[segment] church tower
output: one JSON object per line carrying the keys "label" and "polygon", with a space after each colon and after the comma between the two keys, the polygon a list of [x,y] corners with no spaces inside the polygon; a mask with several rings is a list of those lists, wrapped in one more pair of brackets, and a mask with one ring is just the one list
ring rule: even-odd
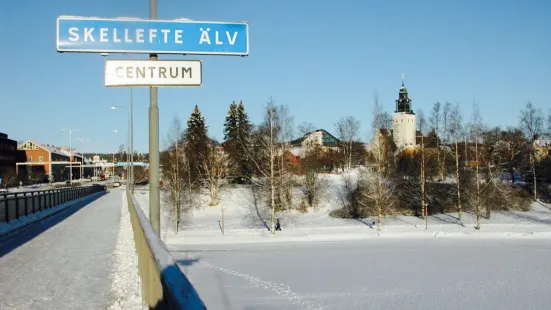
{"label": "church tower", "polygon": [[416,117],[411,108],[411,100],[408,96],[407,88],[404,85],[404,74],[402,74],[402,86],[399,91],[399,96],[396,102],[396,108],[393,117],[393,139],[398,149],[401,149],[405,147],[416,145]]}

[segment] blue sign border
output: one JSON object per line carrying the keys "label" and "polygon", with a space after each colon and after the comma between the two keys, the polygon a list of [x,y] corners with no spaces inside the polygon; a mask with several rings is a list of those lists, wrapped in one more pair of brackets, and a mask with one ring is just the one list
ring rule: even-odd
{"label": "blue sign border", "polygon": [[[66,52],[89,53],[119,53],[130,54],[134,53],[139,54],[169,54],[192,55],[223,55],[244,56],[248,56],[249,52],[249,28],[247,22],[230,22],[208,21],[182,20],[153,20],[133,18],[102,18],[90,17],[68,16],[59,16],[56,21],[56,50],[61,53]],[[114,22],[122,24],[127,23],[138,23],[161,24],[165,23],[174,24],[182,23],[183,24],[207,24],[204,26],[229,25],[237,25],[244,26],[246,31],[246,50],[237,52],[225,51],[212,51],[190,50],[159,50],[127,49],[116,49],[107,47],[97,48],[92,47],[88,48],[84,47],[68,48],[60,47],[60,21],[64,20],[75,21],[85,21]]]}

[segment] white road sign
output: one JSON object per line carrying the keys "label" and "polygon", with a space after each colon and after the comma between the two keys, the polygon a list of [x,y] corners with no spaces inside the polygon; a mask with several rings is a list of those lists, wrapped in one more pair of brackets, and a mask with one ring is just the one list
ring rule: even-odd
{"label": "white road sign", "polygon": [[202,82],[202,62],[198,60],[105,60],[105,86],[109,87],[126,86],[201,86]]}

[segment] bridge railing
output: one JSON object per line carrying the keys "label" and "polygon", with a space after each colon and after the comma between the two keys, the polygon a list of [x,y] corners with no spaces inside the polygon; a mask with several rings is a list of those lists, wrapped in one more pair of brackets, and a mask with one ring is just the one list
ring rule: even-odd
{"label": "bridge railing", "polygon": [[170,309],[203,310],[207,309],[194,287],[180,269],[168,250],[153,228],[137,202],[131,193],[127,189],[127,201],[133,230],[136,249],[138,256],[138,271],[141,279],[142,295],[144,303],[151,309]]}
{"label": "bridge railing", "polygon": [[66,188],[44,190],[18,192],[10,193],[4,193],[0,194],[0,222],[8,222],[19,219],[20,217],[30,215],[34,213],[49,209],[70,201],[88,196],[98,192],[105,191],[105,187],[101,185],[94,185],[90,186]]}

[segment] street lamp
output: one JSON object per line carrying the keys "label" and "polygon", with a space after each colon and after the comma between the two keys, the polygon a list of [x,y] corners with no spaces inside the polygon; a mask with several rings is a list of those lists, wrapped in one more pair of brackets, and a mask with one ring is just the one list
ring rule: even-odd
{"label": "street lamp", "polygon": [[73,158],[72,153],[73,155],[72,148],[72,135],[73,131],[79,131],[79,129],[70,127],[71,128],[62,128],[61,131],[63,132],[68,131],[69,133],[69,152],[70,156],[69,157],[70,161],[69,168],[70,166],[70,171],[69,175],[70,179],[69,178],[70,184],[71,186],[72,184],[72,164]]}
{"label": "street lamp", "polygon": [[134,174],[133,155],[134,151],[133,140],[133,90],[134,89],[130,88],[130,109],[125,108],[127,107],[114,105],[109,109],[114,110],[119,109],[124,109],[129,111],[128,128],[129,126],[128,132],[130,143],[129,141],[130,157],[129,176],[128,181],[130,181],[130,187],[133,194],[134,192]]}
{"label": "street lamp", "polygon": [[[83,152],[80,152],[81,156],[81,162],[80,177],[82,178],[84,174],[84,167],[83,165],[85,164]],[[87,138],[82,138],[78,137],[75,139],[81,142],[82,143],[91,141],[90,140],[90,139],[86,137]]]}
{"label": "street lamp", "polygon": [[[127,131],[125,135],[126,137],[126,152],[127,152],[125,160],[126,162],[127,168],[128,166],[129,158],[129,149],[130,149],[128,141],[129,140],[128,133]],[[114,133],[119,133],[122,131],[118,129],[114,129]],[[128,175],[128,168],[126,170]],[[121,155],[121,160],[122,158],[122,153]],[[127,179],[128,181],[128,178]]]}

